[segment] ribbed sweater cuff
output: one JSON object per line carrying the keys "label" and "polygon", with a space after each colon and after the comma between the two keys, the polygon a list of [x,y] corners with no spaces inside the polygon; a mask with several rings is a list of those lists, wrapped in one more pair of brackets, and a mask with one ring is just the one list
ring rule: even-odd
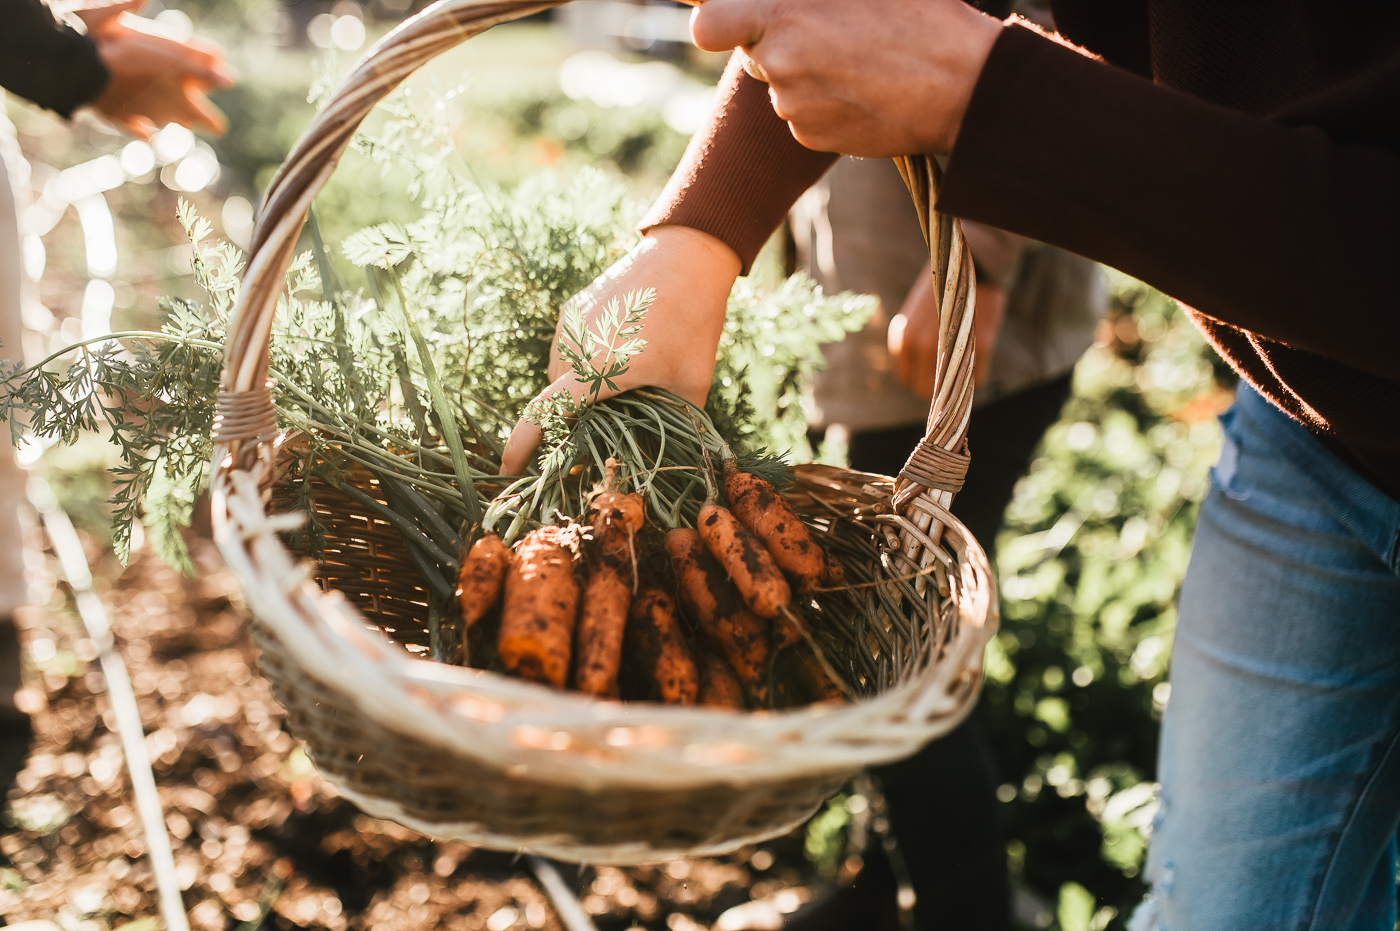
{"label": "ribbed sweater cuff", "polygon": [[107,86],[109,76],[92,39],[57,21],[46,5],[39,0],[3,4],[7,24],[0,31],[0,86],[66,118],[70,117],[75,109],[94,100]]}
{"label": "ribbed sweater cuff", "polygon": [[837,156],[807,149],[794,139],[787,124],[776,115],[769,99],[767,85],[748,76],[734,55],[719,86],[716,106],[709,120],[693,138],[679,166],[640,226],[642,230],[661,225],[682,225],[708,233],[729,245],[739,255],[746,275],[758,253],[800,195],[820,178]]}

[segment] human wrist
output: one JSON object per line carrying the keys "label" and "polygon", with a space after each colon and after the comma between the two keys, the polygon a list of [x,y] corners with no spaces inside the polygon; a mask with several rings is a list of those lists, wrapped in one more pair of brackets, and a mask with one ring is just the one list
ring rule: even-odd
{"label": "human wrist", "polygon": [[648,228],[643,233],[643,238],[654,242],[654,247],[673,257],[683,256],[688,263],[693,263],[700,270],[720,280],[734,281],[742,269],[741,259],[732,247],[717,237],[695,228],[676,224],[663,224]]}
{"label": "human wrist", "polygon": [[925,137],[923,151],[938,154],[948,154],[956,143],[962,123],[972,99],[974,91],[993,48],[1005,28],[1005,24],[962,3],[958,3],[959,15],[965,18],[962,40],[951,45],[950,54],[946,62],[951,78],[942,91],[950,97],[943,106],[930,111],[945,113],[945,119],[931,127],[934,131]]}

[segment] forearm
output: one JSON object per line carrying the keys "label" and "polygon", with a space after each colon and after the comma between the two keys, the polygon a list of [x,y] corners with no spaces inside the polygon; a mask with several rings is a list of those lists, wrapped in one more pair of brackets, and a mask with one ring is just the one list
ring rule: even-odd
{"label": "forearm", "polygon": [[66,118],[78,107],[95,100],[107,83],[109,74],[99,58],[96,47],[90,39],[56,20],[46,5],[39,0],[0,0],[0,14],[7,20],[0,32],[0,86]]}
{"label": "forearm", "polygon": [[698,229],[727,244],[739,257],[745,272],[797,198],[826,172],[837,156],[806,149],[794,140],[788,126],[773,111],[765,85],[744,73],[735,57],[720,82],[716,108],[708,122],[693,137],[682,160],[661,195],[642,223],[643,229],[670,224]]}
{"label": "forearm", "polygon": [[1393,218],[1400,210],[1400,155],[1377,146],[1339,144],[1316,128],[1294,128],[1208,104],[1089,59],[1021,28],[1009,28],[993,49],[963,122],[939,199],[944,210],[1068,249],[1130,273],[1211,316],[1270,338],[1383,377],[1400,378],[1390,270],[1394,248]]}

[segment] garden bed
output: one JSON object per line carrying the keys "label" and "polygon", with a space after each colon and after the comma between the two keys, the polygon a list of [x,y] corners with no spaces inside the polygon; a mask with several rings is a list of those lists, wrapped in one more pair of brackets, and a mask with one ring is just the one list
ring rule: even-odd
{"label": "garden bed", "polygon": [[[525,859],[431,839],[365,815],[335,795],[283,728],[282,713],[258,673],[244,615],[230,599],[232,581],[209,545],[195,547],[199,578],[186,579],[143,550],[125,570],[96,542],[88,551],[138,698],[191,923],[197,929],[331,929],[409,928],[486,929],[563,928]],[[155,886],[101,674],[62,583],[47,604],[20,615],[32,700],[43,706],[34,716],[37,737],[11,796],[9,819],[0,832],[0,915],[9,924],[42,919],[76,931],[157,931]],[[727,907],[787,890],[792,903],[805,899],[814,872],[802,855],[800,836],[721,859],[684,860],[646,869],[560,868],[600,930],[708,928]]]}

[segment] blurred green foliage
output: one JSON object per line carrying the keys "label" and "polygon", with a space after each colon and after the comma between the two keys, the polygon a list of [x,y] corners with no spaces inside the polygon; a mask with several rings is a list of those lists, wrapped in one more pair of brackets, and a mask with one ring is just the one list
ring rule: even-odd
{"label": "blurred green foliage", "polygon": [[803,848],[804,856],[826,877],[834,876],[840,863],[848,848],[847,834],[853,822],[853,814],[848,804],[852,796],[849,792],[842,792],[829,800],[819,813],[810,819],[805,828]]}
{"label": "blurred green foliage", "polygon": [[[999,773],[1011,877],[1043,905],[1037,926],[1076,931],[1122,928],[1146,890],[1140,876],[1156,799],[1155,770],[1158,723],[1171,691],[1165,677],[1175,619],[1175,598],[1186,566],[1196,518],[1220,444],[1216,415],[1231,403],[1233,376],[1173,301],[1132,279],[1113,275],[1113,307],[1075,373],[1074,390],[1058,422],[1047,431],[1028,474],[1018,483],[997,543],[1002,617],[1000,633],[989,646],[980,714]],[[806,826],[804,853],[820,874],[830,875],[852,821],[845,792],[832,799]]]}
{"label": "blurred green foliage", "polygon": [[[655,107],[603,107],[591,102],[570,100],[559,87],[558,68],[574,49],[563,35],[547,25],[526,23],[500,26],[428,63],[406,83],[407,93],[398,97],[437,122],[455,147],[456,155],[480,182],[514,184],[546,168],[569,172],[587,164],[624,173],[634,194],[650,197],[665,181],[689,139],[669,126]],[[318,99],[355,63],[357,55],[306,48],[269,49],[256,42],[231,47],[229,54],[244,78],[237,86],[213,95],[234,128],[224,137],[210,142],[227,174],[226,188],[256,200],[291,146],[310,121],[317,107],[308,100],[307,86],[315,84],[311,96]],[[415,211],[401,191],[408,172],[383,177],[378,166],[350,155],[318,196],[319,210],[326,219],[326,238],[332,242],[367,224],[385,220],[404,220]],[[386,115],[382,113],[370,117],[365,128],[374,134]]]}
{"label": "blurred green foliage", "polygon": [[1197,331],[1171,300],[1129,279],[1117,277],[1113,310],[1076,372],[1074,393],[1009,505],[997,553],[1002,595],[1002,629],[988,650],[987,677],[981,709],[1001,774],[1011,865],[1015,877],[1044,895],[1078,884],[1060,895],[1059,922],[1064,930],[1106,926],[1109,909],[1125,919],[1141,896],[1145,833],[1155,806],[1154,773],[1158,720],[1171,691],[1164,679],[1175,619],[1175,598],[1188,558],[1196,516],[1219,446],[1216,414],[1229,404],[1228,377]]}
{"label": "blurred green foliage", "polygon": [[560,157],[567,156],[594,164],[610,164],[639,182],[659,186],[678,162],[689,138],[671,128],[657,109],[644,107],[606,108],[587,100],[572,100],[552,84],[523,89],[487,103],[491,110],[505,119],[510,127],[523,137],[537,139],[545,152],[556,151]]}
{"label": "blurred green foliage", "polygon": [[733,414],[715,421],[731,442],[739,441],[748,449],[768,448],[799,460],[811,458],[807,438],[807,416],[802,404],[804,395],[810,390],[811,376],[825,365],[820,346],[844,339],[846,334],[860,329],[878,305],[876,298],[846,292],[828,296],[807,274],[799,272],[787,278],[765,281],[756,277],[740,278],[731,292],[708,409]]}
{"label": "blurred green foliage", "polygon": [[[1002,776],[1010,863],[1015,878],[1057,904],[1052,917],[1064,931],[1122,925],[1143,892],[1140,873],[1153,806],[1157,721],[1170,693],[1164,678],[1175,617],[1173,605],[1219,435],[1213,416],[1228,403],[1228,372],[1173,303],[1134,281],[1117,278],[1114,311],[1077,371],[1074,393],[1009,507],[998,555],[1002,589],[1002,630],[989,650],[982,714]],[[572,49],[548,27],[531,24],[499,28],[434,62],[412,81],[412,102],[441,123],[464,167],[483,182],[512,184],[546,166],[570,176],[579,165],[609,163],[627,172],[632,193],[645,199],[660,185],[685,142],[655,113],[572,101],[559,91],[556,69]],[[315,109],[305,94],[323,52],[270,47],[250,29],[269,3],[182,2],[199,24],[229,29],[225,42],[245,81],[217,97],[234,127],[225,139],[211,141],[225,170],[218,191],[256,197]],[[178,275],[174,194],[151,182],[108,192],[122,237],[117,320],[153,318],[156,293],[170,293]],[[317,202],[327,241],[335,242],[369,223],[404,222],[419,214],[405,190],[411,171],[385,173],[373,160],[352,152]],[[28,153],[58,168],[120,148],[124,141],[89,124],[70,128],[11,103]],[[75,457],[56,466],[47,458],[87,529],[106,528],[104,489],[94,466]],[[50,238],[49,288],[80,294],[81,239],[70,214]],[[829,864],[851,819],[843,801],[829,807],[806,834],[814,861]],[[768,393],[776,413],[786,413],[792,394],[776,384]],[[212,196],[200,209],[219,216]],[[353,56],[343,55],[334,68],[347,69]]]}

